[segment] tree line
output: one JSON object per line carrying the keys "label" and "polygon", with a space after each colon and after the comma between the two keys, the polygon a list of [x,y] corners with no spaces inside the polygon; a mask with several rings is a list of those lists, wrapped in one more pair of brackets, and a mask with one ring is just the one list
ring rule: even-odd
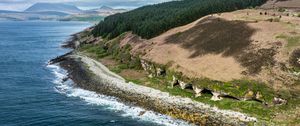
{"label": "tree line", "polygon": [[211,14],[231,11],[258,6],[266,2],[266,0],[182,0],[174,1],[168,2],[152,5],[145,6],[128,12],[117,14],[110,16],[106,17],[103,21],[96,25],[92,33],[95,36],[101,36],[104,38],[112,39],[127,31],[131,31],[135,34],[147,39],[152,38],[159,35],[164,32],[172,28],[184,25],[192,22],[204,16]]}

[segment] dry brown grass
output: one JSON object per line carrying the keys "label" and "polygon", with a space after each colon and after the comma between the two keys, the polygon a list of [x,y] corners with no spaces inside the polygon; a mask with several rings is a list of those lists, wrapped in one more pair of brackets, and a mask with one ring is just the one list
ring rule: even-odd
{"label": "dry brown grass", "polygon": [[180,32],[176,34],[172,35],[166,39],[167,43],[177,44],[184,48],[194,53],[189,57],[192,58],[209,54],[221,54],[225,57],[234,57],[240,64],[248,69],[248,73],[253,74],[260,72],[263,66],[273,66],[275,63],[273,56],[277,53],[274,49],[260,49],[257,51],[253,50],[252,51],[250,47],[252,42],[251,37],[256,31],[256,30],[248,26],[246,21],[229,21],[219,18],[212,17],[208,17],[208,18],[201,20],[197,25],[190,29],[184,32]]}
{"label": "dry brown grass", "polygon": [[239,54],[251,44],[251,37],[255,32],[256,30],[248,26],[247,26],[246,22],[240,21],[229,21],[219,18],[209,17],[204,19],[197,23],[197,25],[184,32],[180,32],[171,36],[166,39],[167,43],[178,44],[183,48],[188,49],[194,53],[189,57],[192,58],[199,56],[202,56],[206,54],[223,54],[223,56],[234,56]]}
{"label": "dry brown grass", "polygon": [[[288,42],[283,39],[275,37],[282,34],[289,35],[300,34],[300,18],[296,17],[282,15],[280,22],[270,22],[266,20],[272,18],[276,18],[281,14],[271,10],[261,10],[248,9],[225,13],[218,15],[210,15],[202,18],[190,24],[172,29],[159,36],[149,40],[143,40],[130,33],[126,34],[121,43],[126,44],[130,44],[133,48],[132,53],[142,55],[142,58],[161,64],[166,64],[173,61],[171,68],[182,73],[189,77],[195,77],[199,78],[204,77],[209,78],[214,80],[227,81],[238,79],[248,78],[278,85],[277,84],[281,85],[282,81],[286,80],[290,80],[286,72],[282,70],[280,64],[284,64],[284,67],[288,66],[289,54],[293,51],[286,48]],[[260,15],[260,12],[267,11],[268,15]]]}

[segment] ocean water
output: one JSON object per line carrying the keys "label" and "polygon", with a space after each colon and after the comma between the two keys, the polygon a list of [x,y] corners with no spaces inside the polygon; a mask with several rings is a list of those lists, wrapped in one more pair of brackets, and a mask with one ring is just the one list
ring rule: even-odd
{"label": "ocean water", "polygon": [[3,126],[59,126],[63,125],[78,126],[147,126],[166,125],[170,126],[175,125],[188,125],[187,123],[180,120],[173,119],[167,116],[162,115],[149,111],[142,115],[139,113],[146,111],[141,108],[126,105],[122,103],[118,102],[116,98],[103,95],[93,92],[81,89],[75,86],[71,80],[62,83],[62,79],[66,76],[66,71],[55,65],[46,65],[50,59],[68,52],[69,50],[60,48],[61,43],[69,38],[71,34],[78,32],[91,25],[90,23],[76,22],[49,22],[43,21],[21,22],[16,22],[0,21],[0,125]]}

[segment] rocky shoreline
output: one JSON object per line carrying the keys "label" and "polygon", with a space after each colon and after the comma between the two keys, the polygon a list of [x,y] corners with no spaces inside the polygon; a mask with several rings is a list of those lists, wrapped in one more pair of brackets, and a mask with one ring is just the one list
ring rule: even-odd
{"label": "rocky shoreline", "polygon": [[197,125],[246,125],[250,123],[255,123],[257,119],[238,112],[231,111],[227,110],[221,110],[215,107],[210,106],[199,102],[193,101],[190,99],[177,96],[172,96],[168,93],[162,92],[158,90],[143,86],[137,85],[132,83],[128,83],[121,77],[109,71],[105,66],[98,62],[90,58],[79,53],[75,51],[68,53],[67,54],[56,58],[50,61],[50,64],[59,64],[60,66],[68,71],[68,77],[74,81],[78,87],[88,90],[107,95],[116,97],[123,102],[136,106],[140,106],[148,110],[151,110],[174,117],[175,118],[182,119]]}

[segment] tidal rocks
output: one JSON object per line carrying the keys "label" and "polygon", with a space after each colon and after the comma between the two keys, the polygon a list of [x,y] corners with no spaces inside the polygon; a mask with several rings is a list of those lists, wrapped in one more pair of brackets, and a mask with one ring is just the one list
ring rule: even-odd
{"label": "tidal rocks", "polygon": [[47,63],[51,65],[52,64],[58,63],[64,60],[65,60],[66,56],[70,55],[72,52],[68,52],[70,53],[67,53],[61,56],[59,56],[55,58],[50,60],[50,61]]}

